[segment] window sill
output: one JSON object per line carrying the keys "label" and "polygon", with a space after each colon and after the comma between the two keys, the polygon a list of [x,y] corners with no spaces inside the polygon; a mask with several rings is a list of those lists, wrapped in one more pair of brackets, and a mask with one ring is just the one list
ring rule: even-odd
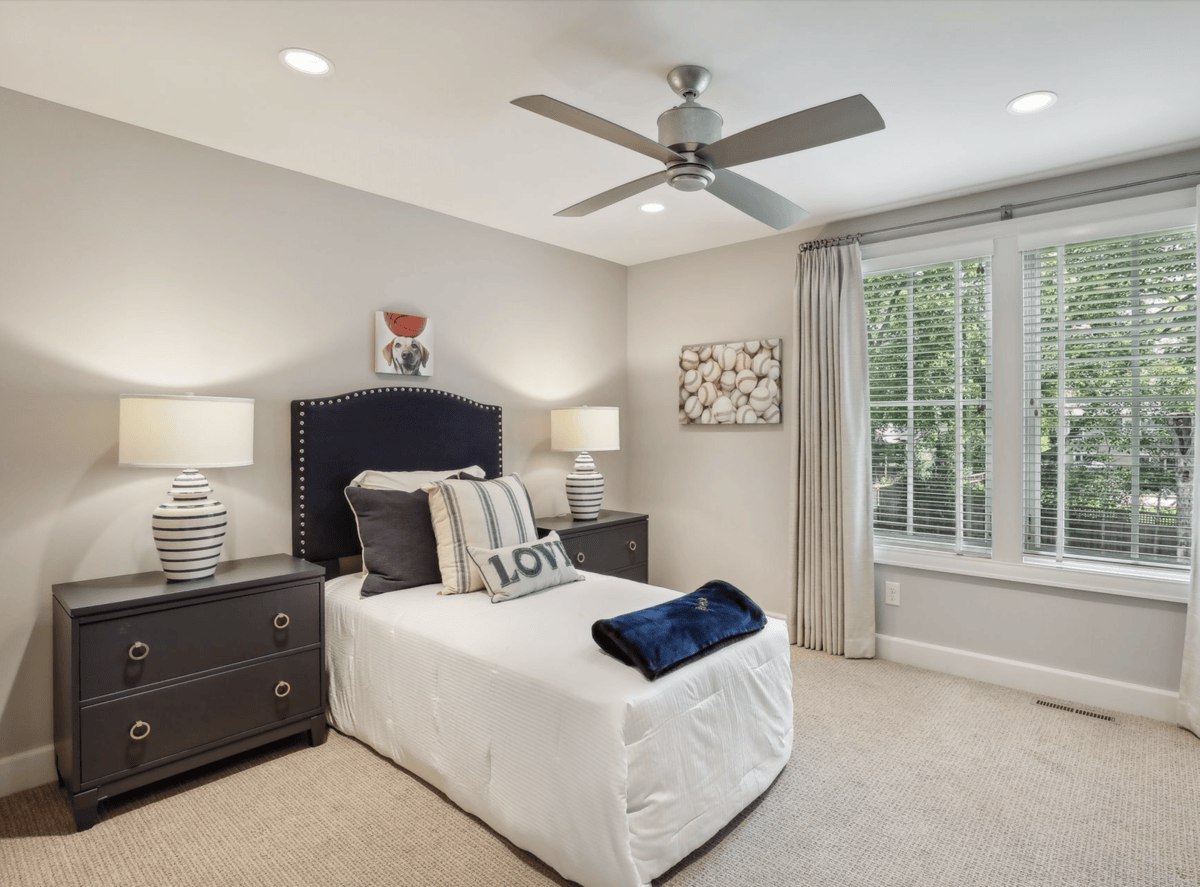
{"label": "window sill", "polygon": [[1041,563],[1001,563],[985,557],[903,549],[879,545],[875,549],[876,564],[1002,580],[1037,586],[1060,588],[1144,599],[1183,603],[1187,602],[1190,578],[1186,572],[1173,576],[1148,576],[1146,571],[1118,565],[1097,569]]}

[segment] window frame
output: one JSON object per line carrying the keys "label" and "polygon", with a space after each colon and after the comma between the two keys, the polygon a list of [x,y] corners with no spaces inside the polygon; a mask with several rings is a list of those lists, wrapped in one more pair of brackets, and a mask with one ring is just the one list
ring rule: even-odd
{"label": "window frame", "polygon": [[1024,554],[1024,318],[1022,252],[1063,242],[1077,242],[1197,224],[1197,188],[1188,188],[1007,220],[871,243],[862,245],[864,275],[982,255],[991,255],[992,355],[992,554],[964,555],[926,547],[889,544],[889,540],[876,539],[874,560],[879,564],[969,575],[1028,584],[1164,601],[1185,601],[1189,592],[1190,570],[1136,567],[1112,563],[1046,563],[1044,558]]}
{"label": "window frame", "polygon": [[[915,317],[919,310],[914,304],[910,285],[907,316],[907,397],[878,401],[869,398],[869,410],[906,408],[910,433],[906,450],[909,491],[906,500],[908,523],[907,535],[900,531],[875,529],[876,537],[886,544],[900,548],[943,552],[972,557],[989,557],[992,544],[991,521],[991,431],[992,421],[990,399],[983,399],[987,426],[984,461],[985,481],[985,541],[973,541],[967,538],[963,490],[964,465],[963,420],[965,409],[981,399],[963,397],[963,371],[965,359],[962,336],[963,311],[963,262],[985,260],[988,266],[984,294],[983,317],[988,330],[987,359],[984,388],[990,390],[992,375],[991,336],[992,303],[991,294],[991,244],[987,243],[979,251],[931,261],[863,272],[864,276],[929,270],[941,266],[954,266],[954,331],[953,356],[955,374],[953,404],[955,415],[954,516],[954,534],[939,537],[927,532],[917,534],[914,530],[914,514],[917,508],[913,492],[913,444],[911,426],[915,412],[933,405],[946,406],[945,402],[915,397],[914,387],[928,384],[913,378]],[[875,460],[873,439],[872,466]]]}
{"label": "window frame", "polygon": [[[1148,436],[1152,441],[1154,407],[1166,402],[1196,407],[1195,374],[1189,379],[1194,389],[1188,398],[1156,391],[1142,392],[1139,382],[1144,372],[1152,377],[1158,364],[1152,351],[1143,359],[1135,353],[1128,358],[1129,392],[1098,398],[1072,394],[1070,379],[1080,347],[1102,348],[1088,352],[1090,362],[1103,360],[1114,341],[1112,331],[1127,329],[1138,343],[1141,329],[1136,322],[1143,308],[1139,287],[1121,290],[1121,302],[1113,302],[1113,293],[1103,295],[1115,307],[1132,307],[1131,324],[1123,327],[1118,314],[1110,326],[1103,320],[1099,339],[1081,331],[1072,316],[1089,309],[1079,290],[1069,293],[1065,276],[1091,272],[1095,259],[1089,259],[1080,273],[1065,252],[1071,247],[1118,241],[1134,242],[1141,236],[1160,236],[1188,230],[1194,243],[1197,227],[1193,224],[1149,231],[1140,229],[1112,237],[1066,242],[1022,252],[1025,298],[1026,345],[1025,462],[1025,556],[1029,560],[1135,566],[1153,573],[1186,573],[1191,565],[1168,561],[1154,562],[1155,540],[1146,543],[1150,551],[1142,552],[1140,469],[1158,456],[1152,442],[1144,450],[1140,444],[1142,420],[1149,419]],[[1129,521],[1129,555],[1121,557],[1114,548],[1090,545],[1070,533],[1069,526],[1080,518],[1079,510],[1071,508],[1065,492],[1075,476],[1071,464],[1086,450],[1068,442],[1077,416],[1093,422],[1106,404],[1128,406],[1130,421],[1130,488]],[[1057,438],[1053,470],[1057,487],[1053,541],[1033,543],[1029,534],[1045,527],[1042,470],[1047,461],[1039,446],[1046,424],[1043,415],[1047,410],[1053,415]],[[1054,264],[1051,283],[1054,304],[1047,327],[1045,309],[1046,277],[1042,267],[1051,251]],[[1055,356],[1049,375],[1043,355],[1047,342]],[[1185,312],[1194,328],[1196,307],[1194,297]],[[1053,397],[1044,394],[1048,379],[1053,379]],[[1197,259],[1194,245],[1188,258],[1195,269]],[[1035,289],[1030,289],[1030,273],[1038,274]],[[1190,355],[1195,360],[1194,338]],[[1180,261],[1189,253],[1179,252]]]}

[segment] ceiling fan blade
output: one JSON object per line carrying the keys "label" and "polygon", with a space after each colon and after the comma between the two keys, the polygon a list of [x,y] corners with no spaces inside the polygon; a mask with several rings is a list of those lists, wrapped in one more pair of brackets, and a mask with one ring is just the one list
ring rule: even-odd
{"label": "ceiling fan blade", "polygon": [[714,182],[708,187],[707,191],[742,212],[778,230],[787,228],[801,221],[808,213],[782,196],[750,180],[727,170],[716,170]]}
{"label": "ceiling fan blade", "polygon": [[531,95],[512,100],[512,104],[635,151],[665,163],[673,163],[684,159],[681,155],[651,139],[587,112],[544,95]]}
{"label": "ceiling fan blade", "polygon": [[575,217],[584,216],[631,196],[635,195],[667,181],[668,171],[664,170],[621,185],[555,213],[556,216]]}
{"label": "ceiling fan blade", "polygon": [[795,152],[881,130],[885,127],[884,121],[871,102],[860,94],[797,112],[751,128],[719,140],[700,149],[696,154],[716,168],[725,168]]}

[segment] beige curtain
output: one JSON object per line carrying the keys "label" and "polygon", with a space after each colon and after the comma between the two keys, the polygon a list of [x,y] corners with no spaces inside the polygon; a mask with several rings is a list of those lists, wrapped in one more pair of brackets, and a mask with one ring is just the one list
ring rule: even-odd
{"label": "beige curtain", "polygon": [[[1192,572],[1189,598],[1186,616],[1186,630],[1180,688],[1179,715],[1179,724],[1200,737],[1200,574],[1200,547],[1200,521],[1193,517],[1192,553]],[[1194,472],[1193,501],[1200,504],[1200,472]]]}
{"label": "beige curtain", "polygon": [[[1179,724],[1200,737],[1200,518],[1196,509],[1200,508],[1200,474],[1194,461],[1200,448],[1200,428],[1195,427],[1200,414],[1193,421],[1193,440],[1192,447],[1193,469],[1193,520],[1191,554],[1192,560],[1190,592],[1186,616],[1186,628],[1180,688],[1179,715]],[[1200,208],[1200,187],[1196,191],[1198,206]]]}
{"label": "beige curtain", "polygon": [[851,658],[872,658],[875,653],[875,623],[869,405],[865,311],[859,244],[853,243],[815,243],[802,246],[798,260],[793,330],[796,355],[792,363],[792,451],[796,474],[793,520],[797,644]]}

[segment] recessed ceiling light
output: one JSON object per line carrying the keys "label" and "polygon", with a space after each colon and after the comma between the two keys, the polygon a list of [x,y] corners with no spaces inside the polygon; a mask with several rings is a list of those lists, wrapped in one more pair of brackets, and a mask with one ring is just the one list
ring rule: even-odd
{"label": "recessed ceiling light", "polygon": [[647,213],[657,213],[662,212],[666,207],[660,203],[647,203],[640,206],[641,211]]}
{"label": "recessed ceiling light", "polygon": [[296,71],[304,74],[316,76],[325,75],[333,71],[333,64],[328,58],[311,50],[300,48],[286,48],[279,53],[279,57],[283,64]]}
{"label": "recessed ceiling light", "polygon": [[1049,108],[1057,102],[1057,94],[1051,91],[1035,91],[1018,96],[1010,101],[1006,107],[1009,112],[1015,114],[1030,114],[1039,112]]}

